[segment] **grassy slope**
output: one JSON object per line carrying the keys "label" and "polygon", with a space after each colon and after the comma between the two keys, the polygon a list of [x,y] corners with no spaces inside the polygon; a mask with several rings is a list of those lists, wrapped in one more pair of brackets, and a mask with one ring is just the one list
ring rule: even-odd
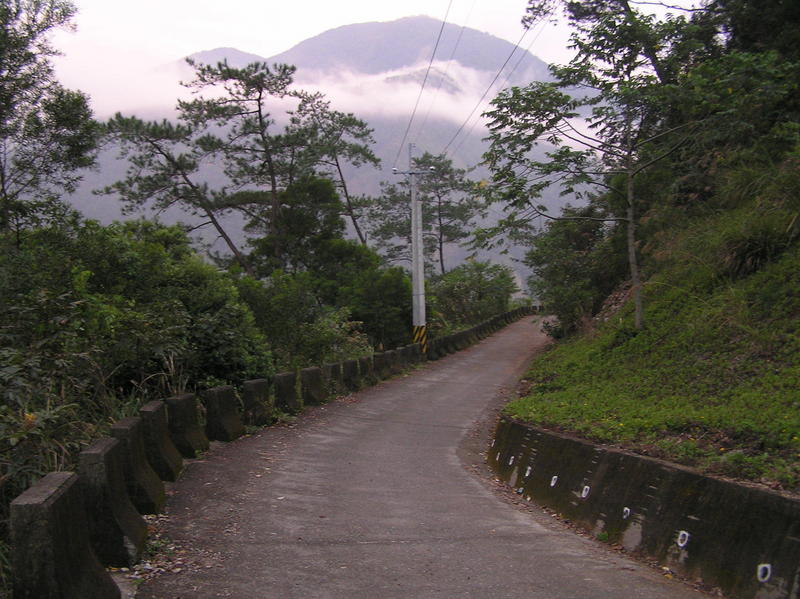
{"label": "grassy slope", "polygon": [[[634,335],[629,305],[589,334],[561,343],[533,364],[528,376],[532,384],[529,395],[508,405],[508,414],[543,425],[573,431],[596,441],[619,444],[639,452],[695,466],[710,472],[765,482],[800,492],[800,246],[786,241],[783,231],[792,227],[797,214],[784,208],[766,211],[753,203],[666,234],[652,253],[651,276],[645,288],[646,330]],[[748,259],[750,273],[731,275],[732,268]]]}

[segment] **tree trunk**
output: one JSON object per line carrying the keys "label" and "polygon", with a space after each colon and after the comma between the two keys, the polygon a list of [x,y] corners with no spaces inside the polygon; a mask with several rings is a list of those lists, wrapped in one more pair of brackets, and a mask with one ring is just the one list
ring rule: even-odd
{"label": "tree trunk", "polygon": [[629,168],[627,174],[627,187],[626,191],[627,201],[627,240],[628,258],[634,297],[635,317],[635,328],[640,331],[643,327],[643,313],[641,291],[641,282],[637,255],[636,250],[636,219],[634,187],[634,181],[633,174]]}
{"label": "tree trunk", "polygon": [[347,213],[350,218],[355,230],[361,244],[365,246],[367,245],[366,238],[362,232],[358,224],[344,176],[341,167],[338,156],[334,155],[334,159],[337,170],[342,188],[342,190],[345,200]]}
{"label": "tree trunk", "polygon": [[207,217],[218,233],[223,239],[239,264],[247,274],[254,278],[256,277],[255,273],[243,254],[239,250],[234,243],[211,210],[206,207],[205,210]]}

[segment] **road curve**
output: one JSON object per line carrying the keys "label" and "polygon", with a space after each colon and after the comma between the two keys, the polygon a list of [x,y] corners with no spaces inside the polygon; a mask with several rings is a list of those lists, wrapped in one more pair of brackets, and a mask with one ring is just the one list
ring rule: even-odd
{"label": "road curve", "polygon": [[141,585],[136,596],[141,599],[385,599],[523,598],[528,599],[689,599],[703,596],[586,539],[545,522],[545,516],[523,512],[492,492],[488,483],[464,467],[457,448],[494,397],[513,386],[530,359],[546,342],[528,316],[469,349],[320,408],[312,408],[292,426],[272,427],[230,444],[216,445],[204,459],[193,462],[181,480],[172,487],[164,527],[178,548],[180,573],[165,573]]}

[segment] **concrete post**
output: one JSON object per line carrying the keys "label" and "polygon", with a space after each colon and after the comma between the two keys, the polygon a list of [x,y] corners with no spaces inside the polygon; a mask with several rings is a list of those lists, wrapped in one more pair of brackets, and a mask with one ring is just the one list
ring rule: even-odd
{"label": "concrete post", "polygon": [[168,418],[168,426],[171,438],[180,453],[186,458],[195,458],[197,454],[207,450],[209,446],[209,441],[198,421],[198,410],[196,398],[193,394],[183,394],[166,399]]}
{"label": "concrete post", "polygon": [[113,424],[110,430],[111,436],[121,441],[124,449],[123,470],[129,494],[134,505],[141,514],[155,514],[160,512],[165,502],[165,492],[163,484],[148,462],[145,454],[142,419],[138,417],[128,417]]}
{"label": "concrete post", "polygon": [[238,411],[238,403],[234,388],[228,385],[212,388],[201,393],[201,400],[206,408],[206,425],[205,430],[207,437],[211,440],[230,442],[244,434],[244,426]]}
{"label": "concrete post", "polygon": [[242,399],[244,411],[244,422],[249,425],[256,426],[262,426],[270,424],[274,418],[274,403],[270,395],[270,388],[271,384],[269,379],[257,379],[243,382],[243,388]]}
{"label": "concrete post", "polygon": [[325,387],[322,370],[317,367],[310,367],[300,371],[302,400],[304,405],[318,405],[324,403],[328,398]]}
{"label": "concrete post", "polygon": [[352,359],[350,360],[342,361],[342,369],[343,381],[345,388],[349,391],[356,391],[360,388],[359,371],[359,367],[358,360]]}
{"label": "concrete post", "polygon": [[68,472],[49,473],[10,503],[10,536],[12,549],[13,591],[15,599],[119,599],[121,595],[119,589],[99,562],[90,545],[87,524],[78,476]]}
{"label": "concrete post", "polygon": [[183,460],[181,455],[170,438],[168,429],[166,404],[161,401],[152,401],[143,406],[139,411],[143,424],[146,456],[149,462],[160,478],[165,481],[176,481],[183,468]]}
{"label": "concrete post", "polygon": [[145,545],[147,534],[146,523],[130,501],[123,474],[123,448],[118,440],[110,438],[102,438],[80,453],[78,472],[83,490],[85,510],[91,516],[88,520],[88,529],[91,543],[102,564],[119,567],[128,567],[138,562]]}
{"label": "concrete post", "polygon": [[274,380],[275,401],[278,409],[288,413],[298,413],[302,410],[301,401],[296,386],[297,380],[294,372],[287,372],[275,375]]}

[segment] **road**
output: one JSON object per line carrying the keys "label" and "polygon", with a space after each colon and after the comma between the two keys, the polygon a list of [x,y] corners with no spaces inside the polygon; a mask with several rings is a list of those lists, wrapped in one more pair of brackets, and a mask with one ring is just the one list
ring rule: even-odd
{"label": "road", "polygon": [[547,342],[529,316],[466,350],[353,395],[305,412],[292,426],[271,427],[230,444],[216,445],[204,459],[193,462],[182,479],[171,488],[164,528],[177,549],[172,570],[142,584],[136,596],[140,599],[352,599],[369,598],[682,599],[699,598],[703,595],[568,529],[539,510],[523,510],[494,489],[477,453],[487,440],[475,436],[476,427],[499,396],[510,391],[530,360]]}

